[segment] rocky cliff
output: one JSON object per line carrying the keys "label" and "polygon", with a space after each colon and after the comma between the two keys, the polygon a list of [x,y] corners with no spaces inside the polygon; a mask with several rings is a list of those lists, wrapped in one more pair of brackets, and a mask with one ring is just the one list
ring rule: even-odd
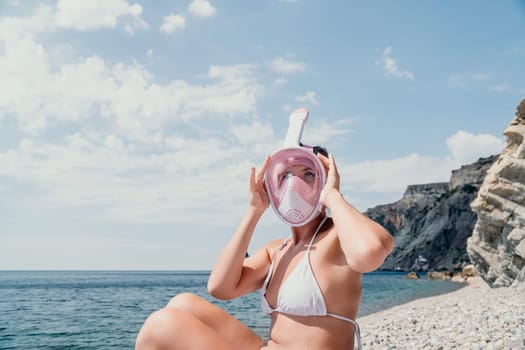
{"label": "rocky cliff", "polygon": [[366,211],[366,215],[383,225],[393,236],[395,240],[395,247],[382,266],[382,269],[397,270],[416,270],[420,271],[435,270],[450,270],[457,269],[470,261],[469,257],[466,251],[466,241],[472,233],[476,220],[476,215],[469,206],[475,197],[488,169],[498,156],[493,156],[486,158],[481,158],[476,162],[453,171],[449,182],[408,186],[402,199],[394,203],[375,207]]}
{"label": "rocky cliff", "polygon": [[478,217],[472,236],[468,241],[468,253],[473,263],[484,280],[492,286],[506,286],[525,283],[525,145],[524,141],[525,131],[525,98],[518,107],[515,117],[505,131],[507,146],[489,170],[476,198],[472,205],[472,209],[477,213]]}

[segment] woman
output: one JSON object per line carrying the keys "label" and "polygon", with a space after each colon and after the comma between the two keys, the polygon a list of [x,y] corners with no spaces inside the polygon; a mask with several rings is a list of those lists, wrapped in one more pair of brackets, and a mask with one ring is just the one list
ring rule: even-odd
{"label": "woman", "polygon": [[[248,208],[242,221],[220,255],[211,273],[208,283],[208,289],[211,295],[219,299],[232,299],[261,289],[263,310],[271,315],[270,339],[263,339],[226,312],[205,300],[192,294],[182,294],[173,298],[166,307],[152,314],[146,321],[137,338],[136,349],[184,349],[203,350],[240,349],[244,350],[259,349],[284,349],[288,350],[321,349],[332,350],[352,349],[354,345],[354,334],[359,335],[355,320],[360,302],[362,273],[374,270],[380,266],[393,247],[393,240],[385,229],[359,212],[344,199],[339,190],[339,174],[333,157],[317,154],[326,172],[326,183],[319,195],[319,202],[331,212],[331,219],[323,209],[312,220],[301,226],[292,226],[290,239],[271,241],[250,257],[244,258],[257,222],[269,206],[269,197],[264,184],[264,176],[270,160],[269,155],[258,172],[251,168],[249,186],[250,195]],[[301,164],[292,164],[279,174],[279,184],[284,184],[289,179],[297,179],[302,186],[313,186],[311,169]]]}

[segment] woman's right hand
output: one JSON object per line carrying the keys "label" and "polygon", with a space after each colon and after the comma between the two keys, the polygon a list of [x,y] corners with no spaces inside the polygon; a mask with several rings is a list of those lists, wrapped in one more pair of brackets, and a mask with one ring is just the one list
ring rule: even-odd
{"label": "woman's right hand", "polygon": [[267,155],[260,169],[256,174],[256,169],[252,166],[250,170],[249,203],[249,207],[252,208],[261,213],[267,209],[269,205],[269,199],[266,190],[264,182],[264,175],[267,168],[271,157]]}

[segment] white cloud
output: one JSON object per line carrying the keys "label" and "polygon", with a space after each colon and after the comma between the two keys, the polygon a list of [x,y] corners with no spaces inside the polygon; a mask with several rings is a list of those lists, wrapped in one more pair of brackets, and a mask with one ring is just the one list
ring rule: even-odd
{"label": "white cloud", "polygon": [[286,112],[291,112],[293,108],[290,104],[284,104],[283,106],[282,104],[282,109]]}
{"label": "white cloud", "polygon": [[251,73],[251,66],[247,65],[225,66],[211,66],[208,73],[211,82],[205,85],[193,85],[181,80],[172,81],[166,85],[162,86],[152,82],[149,73],[141,67],[128,67],[120,65],[115,73],[121,86],[114,90],[109,101],[105,105],[105,115],[116,117],[118,123],[123,129],[131,132],[135,135],[139,135],[145,131],[157,131],[166,126],[188,121],[210,118],[216,119],[238,117],[254,112],[256,100],[261,88]]}
{"label": "white cloud", "polygon": [[485,82],[490,79],[491,75],[490,73],[482,72],[478,72],[476,73],[454,74],[449,77],[448,80],[450,86],[456,88],[462,88],[467,87],[473,84],[477,84]]}
{"label": "white cloud", "polygon": [[[24,139],[16,146],[0,151],[0,175],[6,176],[29,188],[39,188],[35,201],[45,205],[93,207],[112,219],[150,222],[173,221],[191,222],[208,208],[207,219],[218,221],[231,219],[231,213],[245,202],[249,165],[258,165],[268,151],[280,146],[282,139],[276,139],[270,121],[256,116],[256,102],[263,90],[254,73],[258,66],[244,64],[221,66],[212,65],[199,84],[178,80],[155,81],[153,74],[144,65],[112,62],[98,55],[69,59],[67,63],[52,59],[50,49],[40,42],[35,34],[56,29],[53,8],[41,7],[31,17],[20,19],[0,17],[0,42],[4,49],[0,53],[0,120],[12,120]],[[451,155],[441,158],[412,154],[398,159],[341,164],[345,175],[342,183],[346,190],[367,190],[373,193],[391,193],[404,190],[407,184],[447,180],[451,169],[482,152],[497,148],[494,138],[459,132],[448,140]],[[62,25],[81,30],[126,25],[124,20],[140,18],[141,11],[126,2],[116,2],[109,6],[110,18],[88,19],[70,25],[63,19]],[[351,118],[319,122],[305,129],[305,140],[310,144],[330,144],[351,132]],[[278,57],[272,64],[273,69],[284,74],[307,71],[307,64]],[[319,105],[314,91],[298,97],[298,101]],[[64,126],[69,131],[52,140],[45,139],[43,131],[50,130],[58,134]],[[63,3],[62,15],[74,18],[79,15],[68,10],[71,3]],[[98,3],[91,3],[91,14],[99,11]],[[151,49],[146,57],[154,57]]]}
{"label": "white cloud", "polygon": [[91,57],[77,64],[64,65],[58,68],[49,66],[49,55],[43,47],[29,37],[21,37],[16,40],[6,40],[6,54],[0,57],[0,86],[4,92],[0,97],[0,117],[13,116],[26,131],[40,131],[52,122],[61,121],[77,121],[85,118],[92,114],[96,102],[101,103],[107,100],[107,94],[114,86],[114,82],[110,79],[105,62],[97,57]]}
{"label": "white cloud", "polygon": [[474,73],[470,73],[456,74],[449,76],[448,81],[449,87],[457,89],[462,89],[478,87],[486,87],[489,91],[498,92],[507,92],[513,90],[512,86],[506,83],[498,83],[497,78],[493,73],[483,72],[478,72]]}
{"label": "white cloud", "polygon": [[234,135],[240,144],[245,145],[267,144],[271,144],[275,141],[273,129],[269,123],[254,119],[251,124],[240,124],[234,125],[229,128],[230,132]]}
{"label": "white cloud", "polygon": [[365,193],[367,198],[361,198],[354,203],[360,210],[364,210],[372,206],[400,199],[408,185],[438,182],[449,182],[452,170],[457,169],[463,165],[472,163],[483,157],[498,154],[503,150],[504,144],[503,140],[492,135],[482,134],[475,135],[464,131],[459,131],[447,138],[446,142],[450,153],[442,157],[427,156],[414,153],[400,158],[359,162],[350,164],[343,164],[339,167],[341,174],[343,191],[358,198],[360,193]]}
{"label": "white cloud", "polygon": [[[255,118],[249,123],[232,124],[225,131],[226,135],[212,134],[207,139],[201,135],[190,137],[172,135],[160,136],[158,148],[153,149],[119,135],[98,130],[85,131],[69,135],[60,142],[45,142],[28,139],[22,141],[17,148],[0,154],[0,174],[14,178],[21,183],[31,184],[42,189],[46,197],[42,200],[60,205],[97,207],[111,219],[139,222],[191,222],[201,210],[212,209],[206,214],[209,220],[224,224],[224,218],[232,218],[227,213],[239,211],[247,198],[245,191],[249,166],[258,164],[269,151],[277,149],[282,141],[275,138],[273,129],[267,121]],[[342,190],[353,204],[362,210],[377,204],[400,199],[407,185],[448,181],[452,171],[481,157],[501,152],[502,141],[491,135],[476,135],[461,131],[446,139],[451,153],[442,157],[434,157],[413,153],[400,158],[349,163],[339,158],[343,155],[335,154],[342,180]],[[347,118],[328,123],[319,121],[306,130],[317,130],[311,136],[305,133],[304,139],[310,144],[334,144],[334,138],[343,137],[351,131],[352,119]],[[202,187],[202,183],[218,185]],[[366,192],[366,198],[359,197]]]}
{"label": "white cloud", "polygon": [[[7,31],[13,27],[17,27],[20,22],[1,20],[0,28],[0,43],[2,39],[6,50],[0,57],[0,87],[4,93],[0,94],[0,121],[6,117],[14,118],[22,129],[36,134],[57,123],[72,123],[94,117],[103,118],[111,123],[115,121],[121,131],[142,139],[164,126],[207,116],[223,116],[244,115],[255,110],[256,95],[262,90],[251,71],[256,67],[249,65],[211,66],[208,74],[210,81],[203,85],[193,85],[181,80],[170,81],[163,85],[156,84],[147,68],[138,64],[110,63],[98,56],[76,59],[76,63],[60,64],[52,68],[49,51],[33,37]],[[34,22],[23,19],[23,24],[36,23],[40,28],[46,12],[42,11],[40,15],[34,17]]]}
{"label": "white cloud", "polygon": [[22,140],[17,148],[0,153],[0,175],[16,178],[19,183],[31,185],[41,189],[44,197],[34,199],[41,205],[76,206],[98,208],[102,215],[112,219],[136,222],[193,222],[202,210],[213,207],[213,211],[207,214],[207,220],[224,220],[225,215],[245,203],[249,166],[263,159],[265,152],[275,145],[271,128],[267,123],[257,122],[252,125],[232,126],[233,132],[259,132],[260,147],[247,147],[241,143],[229,141],[225,138],[197,136],[193,138],[170,135],[160,139],[161,147],[155,148],[125,139],[118,135],[97,130],[78,132],[67,136],[62,140],[50,142],[28,139]]}
{"label": "white cloud", "polygon": [[9,42],[18,40],[21,37],[25,37],[32,36],[37,33],[45,32],[53,30],[55,27],[55,14],[53,10],[50,6],[38,6],[29,17],[10,17],[4,16],[0,17],[0,39]]}
{"label": "white cloud", "polygon": [[163,18],[163,23],[160,28],[160,31],[163,32],[167,33],[171,33],[178,29],[184,29],[185,25],[185,19],[182,15],[174,14],[170,15]]}
{"label": "white cloud", "polygon": [[472,162],[478,159],[478,158],[501,153],[505,146],[505,143],[503,139],[487,134],[481,134],[475,135],[465,131],[461,130],[448,138],[447,139],[447,146],[453,158],[464,163]]}
{"label": "white cloud", "polygon": [[248,64],[240,64],[238,65],[225,65],[221,66],[215,65],[210,66],[208,73],[208,77],[215,79],[223,79],[227,80],[234,79],[239,79],[244,80],[248,78],[249,79],[253,76],[252,71],[257,66]]}
{"label": "white cloud", "polygon": [[57,2],[56,15],[56,26],[59,28],[68,28],[83,31],[95,30],[102,28],[115,28],[120,21],[123,24],[126,31],[131,34],[137,29],[148,29],[147,23],[141,17],[143,7],[138,4],[130,4],[124,0],[93,0],[87,1],[65,0],[60,0]]}
{"label": "white cloud", "polygon": [[7,0],[6,3],[11,6],[15,7],[19,7],[22,6],[22,0]]}
{"label": "white cloud", "polygon": [[292,61],[282,57],[278,57],[273,60],[270,65],[271,69],[276,72],[286,74],[291,74],[296,73],[303,72],[307,70],[307,64],[303,62],[296,61]]}
{"label": "white cloud", "polygon": [[216,9],[212,6],[210,2],[206,0],[192,0],[188,8],[188,10],[192,15],[196,17],[203,18],[213,17],[216,13]]}
{"label": "white cloud", "polygon": [[[257,66],[248,65],[211,66],[203,82],[194,84],[181,80],[171,80],[159,85],[144,65],[108,61],[97,55],[78,57],[65,63],[51,58],[50,48],[43,45],[34,34],[52,30],[54,17],[51,7],[42,7],[31,18],[0,18],[0,43],[4,49],[0,53],[0,120],[10,120],[23,139],[18,145],[0,151],[0,174],[14,179],[28,188],[36,188],[32,203],[41,206],[78,206],[94,208],[102,215],[119,220],[158,222],[165,221],[191,221],[205,208],[216,206],[208,218],[219,222],[244,203],[249,166],[258,161],[276,144],[271,128],[266,121],[256,121],[251,125],[244,123],[255,111],[255,105],[262,88],[253,73]],[[247,135],[257,136],[258,147],[246,147]],[[54,140],[46,140],[46,130],[53,130]],[[152,57],[154,51],[148,50],[147,56]],[[218,186],[202,186],[203,182]],[[83,28],[95,28],[86,24]]]}
{"label": "white cloud", "polygon": [[341,119],[330,120],[329,122],[325,121],[313,122],[311,126],[305,128],[303,135],[303,139],[306,144],[326,146],[327,144],[334,145],[337,143],[338,139],[353,132],[350,126],[354,122],[354,118],[343,118]]}
{"label": "white cloud", "polygon": [[506,84],[496,84],[489,86],[489,90],[496,92],[505,92],[510,90],[510,86]]}
{"label": "white cloud", "polygon": [[[50,7],[41,7],[30,18],[0,18],[0,90],[0,122],[10,120],[23,139],[18,145],[0,151],[0,174],[14,179],[27,188],[37,189],[32,198],[32,205],[47,206],[89,207],[112,219],[148,222],[174,221],[187,222],[195,220],[195,214],[215,205],[208,220],[221,222],[245,202],[249,166],[258,161],[276,144],[269,123],[257,120],[251,125],[244,123],[255,111],[256,100],[263,89],[252,72],[257,66],[247,65],[211,66],[201,84],[194,84],[181,80],[169,80],[162,84],[157,83],[146,67],[138,63],[128,64],[109,61],[97,55],[66,60],[54,59],[49,47],[42,44],[36,34],[53,30],[55,17]],[[76,23],[76,29],[86,30],[121,23],[120,10],[111,12],[114,20]],[[247,147],[248,135],[257,136],[258,147]],[[53,130],[54,140],[46,139],[46,130]],[[62,3],[64,16],[70,3]],[[153,58],[153,49],[147,52],[148,59]]]}
{"label": "white cloud", "polygon": [[390,56],[392,51],[392,47],[387,47],[383,52],[383,56],[382,60],[385,73],[389,76],[402,79],[414,80],[414,74],[407,70],[401,70],[398,66],[397,62]]}
{"label": "white cloud", "polygon": [[26,17],[0,17],[0,38],[7,40],[17,40],[21,37],[26,39],[40,33],[50,32],[59,29],[72,29],[80,31],[91,31],[106,28],[113,28],[120,27],[130,34],[132,34],[137,30],[144,30],[148,28],[148,24],[142,19],[142,7],[137,4],[130,4],[124,0],[97,0],[89,1],[59,0],[55,7],[43,5],[36,7],[30,15]]}
{"label": "white cloud", "polygon": [[345,180],[344,185],[347,190],[378,192],[386,193],[390,192],[403,193],[407,185],[434,182],[447,181],[453,167],[456,162],[449,158],[442,159],[434,157],[423,156],[416,153],[411,154],[400,158],[385,160],[365,161],[352,164],[341,170],[342,176]]}
{"label": "white cloud", "polygon": [[389,203],[400,200],[408,185],[438,182],[447,182],[450,178],[451,170],[459,168],[463,164],[448,156],[441,158],[421,155],[413,153],[403,157],[391,159],[364,161],[350,164],[339,161],[336,153],[335,157],[341,177],[341,190],[354,206],[363,211],[376,205]]}
{"label": "white cloud", "polygon": [[289,81],[285,78],[278,78],[273,81],[273,85],[283,85],[287,83]]}
{"label": "white cloud", "polygon": [[319,103],[316,97],[316,92],[310,91],[308,93],[307,91],[304,95],[298,96],[295,99],[296,101],[304,104],[307,103],[314,106],[318,106],[320,104]]}

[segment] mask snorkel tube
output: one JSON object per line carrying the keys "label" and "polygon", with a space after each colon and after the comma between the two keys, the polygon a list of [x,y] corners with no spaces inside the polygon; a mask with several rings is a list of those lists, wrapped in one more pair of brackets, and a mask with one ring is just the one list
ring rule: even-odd
{"label": "mask snorkel tube", "polygon": [[295,227],[305,225],[319,215],[323,209],[320,200],[320,193],[326,182],[326,173],[323,165],[311,147],[302,146],[301,141],[302,131],[310,113],[305,109],[297,109],[289,115],[289,126],[283,147],[273,154],[265,174],[265,184],[271,206],[279,218],[288,225]]}

